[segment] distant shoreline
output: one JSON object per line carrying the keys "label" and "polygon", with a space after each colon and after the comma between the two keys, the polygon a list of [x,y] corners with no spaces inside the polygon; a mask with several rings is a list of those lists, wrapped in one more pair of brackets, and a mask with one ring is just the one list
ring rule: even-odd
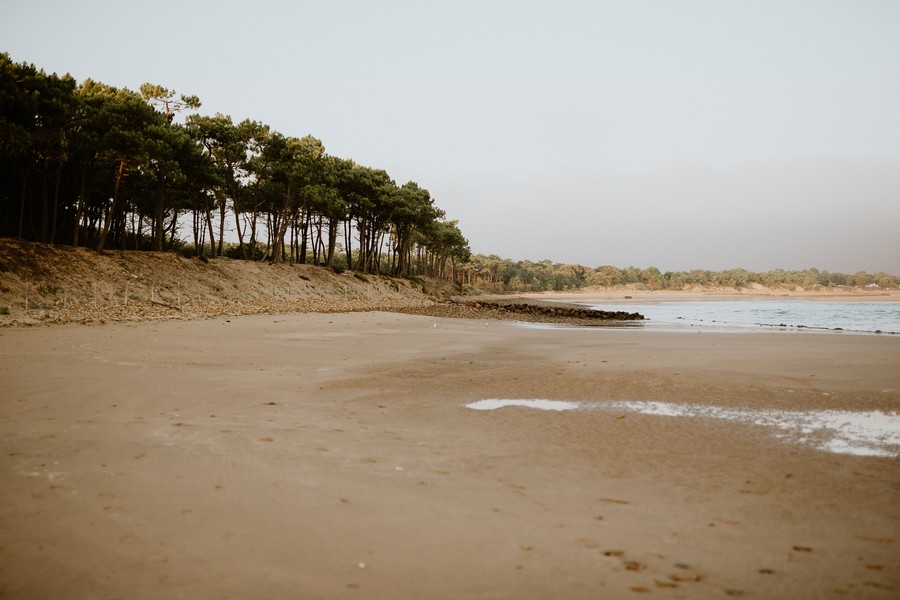
{"label": "distant shoreline", "polygon": [[879,290],[875,291],[863,290],[854,291],[840,290],[802,291],[759,287],[740,289],[695,289],[682,291],[674,290],[634,290],[622,287],[615,288],[588,288],[574,292],[530,292],[515,295],[525,298],[564,300],[579,300],[587,298],[595,298],[607,300],[650,301],[685,301],[766,299],[775,300],[784,299],[835,302],[851,301],[860,302],[900,302],[900,290]]}

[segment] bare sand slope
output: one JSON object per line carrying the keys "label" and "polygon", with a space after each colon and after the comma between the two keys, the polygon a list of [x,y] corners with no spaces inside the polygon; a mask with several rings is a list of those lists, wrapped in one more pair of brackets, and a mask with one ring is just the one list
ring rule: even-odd
{"label": "bare sand slope", "polygon": [[464,404],[485,398],[541,398],[595,402],[629,399],[753,408],[895,410],[900,406],[900,340],[888,337],[773,333],[699,335],[635,330],[533,330],[506,323],[378,313],[251,316],[205,320],[0,330],[0,598],[628,598],[633,597],[896,598],[900,591],[900,463],[897,458],[838,455],[779,438],[767,427],[709,419],[650,416],[610,408],[555,413],[519,408],[475,412]]}

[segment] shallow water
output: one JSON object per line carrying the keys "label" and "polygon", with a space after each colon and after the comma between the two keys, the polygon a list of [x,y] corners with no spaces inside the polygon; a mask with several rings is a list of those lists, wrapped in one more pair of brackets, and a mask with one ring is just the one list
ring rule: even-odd
{"label": "shallow water", "polygon": [[623,410],[668,417],[716,418],[773,429],[774,435],[788,442],[808,445],[827,452],[865,456],[900,457],[900,414],[877,411],[843,411],[829,410],[795,411],[732,409],[708,405],[637,401],[579,402],[539,399],[487,399],[467,404],[467,408],[479,410],[494,410],[506,407],[518,407],[554,411],[579,410]]}
{"label": "shallow water", "polygon": [[479,401],[467,404],[467,408],[478,410],[493,410],[509,406],[515,406],[554,411],[573,410],[579,408],[580,403],[564,401],[532,399],[531,400],[523,399],[486,399]]}
{"label": "shallow water", "polygon": [[652,301],[642,300],[631,302],[617,301],[613,303],[599,299],[586,298],[577,300],[579,304],[585,304],[596,310],[639,312],[645,316],[648,323],[699,327],[710,326],[749,328],[756,327],[772,328],[776,327],[864,332],[900,333],[900,302],[827,302],[792,299],[773,299],[769,300],[743,299],[688,301]]}

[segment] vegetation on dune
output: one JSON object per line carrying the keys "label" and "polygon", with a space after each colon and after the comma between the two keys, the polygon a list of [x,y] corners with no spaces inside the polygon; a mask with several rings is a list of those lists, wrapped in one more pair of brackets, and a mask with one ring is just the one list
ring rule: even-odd
{"label": "vegetation on dune", "polygon": [[[300,138],[282,134],[250,118],[235,124],[229,115],[196,113],[201,101],[154,84],[143,84],[138,92],[89,80],[78,83],[70,75],[47,74],[33,65],[13,62],[8,54],[0,53],[0,235],[46,243],[106,249],[174,250],[190,256],[319,264],[334,270],[408,277],[431,276],[466,284],[471,291],[508,292],[576,290],[591,286],[633,286],[651,290],[702,287],[742,288],[754,284],[776,287],[827,288],[835,286],[897,288],[900,278],[884,273],[833,274],[819,270],[751,272],[745,270],[664,272],[654,267],[597,267],[504,259],[497,256],[472,255],[457,222],[448,220],[427,189],[412,181],[399,185],[384,171],[328,154],[322,141],[310,135]],[[225,242],[226,233],[232,233],[237,242]]]}

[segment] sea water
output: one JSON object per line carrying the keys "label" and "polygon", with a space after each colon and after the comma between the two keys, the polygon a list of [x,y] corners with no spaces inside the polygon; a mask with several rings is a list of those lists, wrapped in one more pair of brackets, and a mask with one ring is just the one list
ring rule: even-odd
{"label": "sea water", "polygon": [[639,312],[646,318],[645,323],[689,327],[786,328],[863,332],[900,333],[900,301],[863,302],[857,301],[816,301],[793,299],[773,299],[769,300],[741,299],[691,301],[643,301],[627,302],[585,298],[579,302],[597,310]]}

